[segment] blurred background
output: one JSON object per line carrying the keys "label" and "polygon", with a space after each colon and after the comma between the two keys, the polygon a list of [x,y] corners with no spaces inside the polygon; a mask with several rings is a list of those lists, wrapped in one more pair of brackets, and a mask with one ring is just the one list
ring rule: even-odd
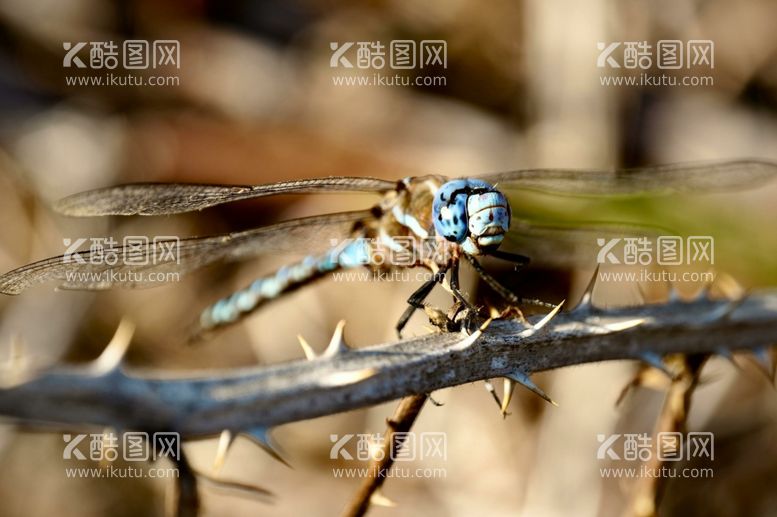
{"label": "blurred background", "polygon": [[[49,203],[78,191],[136,180],[252,184],[335,174],[393,179],[430,173],[459,176],[529,167],[605,168],[754,157],[777,160],[777,4],[766,0],[626,2],[550,0],[476,2],[469,0],[339,2],[307,1],[192,1],[0,0],[0,271],[64,252],[62,239],[90,235],[201,235],[240,230],[304,215],[368,207],[378,199],[368,195],[298,196],[237,203],[194,214],[159,218],[69,219],[53,213]],[[633,363],[610,363],[539,374],[536,381],[561,405],[557,409],[519,390],[505,421],[480,382],[433,394],[442,407],[427,406],[415,430],[447,432],[448,459],[440,464],[447,476],[437,479],[389,479],[383,493],[399,507],[372,509],[372,515],[620,515],[628,510],[632,479],[602,479],[597,434],[650,432],[663,399],[661,390],[637,390],[616,408],[616,396],[637,370]],[[0,300],[0,358],[9,357],[13,341],[24,341],[26,359],[36,367],[90,360],[101,352],[123,315],[139,326],[128,359],[129,367],[201,371],[302,358],[297,333],[321,349],[340,318],[347,320],[346,338],[357,347],[393,340],[395,323],[417,283],[324,281],[291,294],[197,348],[184,344],[184,329],[206,305],[290,260],[277,254],[247,263],[212,266],[161,288],[90,293],[54,290],[52,283]],[[776,396],[770,382],[740,357],[741,371],[725,360],[712,359],[694,396],[689,429],[715,432],[714,479],[669,479],[662,508],[663,515],[777,515]],[[715,235],[715,269],[749,290],[777,283],[777,187],[771,184],[751,191],[666,199],[617,200],[557,198],[517,192],[511,200],[516,216],[564,222],[625,222],[666,227],[680,235]],[[382,432],[395,402],[377,407],[283,426],[274,433],[295,469],[288,469],[240,438],[227,459],[221,476],[263,486],[278,496],[272,505],[204,487],[204,515],[338,515],[360,480],[334,478],[330,434]],[[64,476],[60,434],[26,434],[4,425],[0,431],[0,515],[163,515],[170,480],[68,479]],[[595,238],[526,245],[534,265],[519,275],[490,264],[514,290],[554,302],[578,299],[596,264]],[[64,42],[179,41],[180,62],[130,73],[139,78],[164,77],[165,85],[98,85],[67,78],[104,77],[106,69],[64,67]],[[343,84],[343,78],[394,76],[395,70],[332,65],[332,42],[445,41],[447,63],[396,71],[409,85]],[[714,66],[677,69],[637,68],[597,66],[598,43],[708,40],[714,42]],[[668,286],[655,282],[643,286],[613,282],[596,287],[595,303],[608,306],[665,299]],[[705,84],[668,86],[611,84],[602,79],[640,76],[703,77]],[[215,439],[185,446],[197,468],[209,470],[216,448]],[[738,288],[728,279],[712,291],[720,297]],[[409,334],[426,332],[421,315],[414,317]],[[702,285],[688,282],[676,287],[691,297]],[[470,278],[465,291],[488,295]],[[450,301],[439,293],[431,299],[442,306]],[[431,86],[420,85],[430,76],[443,78]],[[356,63],[356,46],[346,57]]]}

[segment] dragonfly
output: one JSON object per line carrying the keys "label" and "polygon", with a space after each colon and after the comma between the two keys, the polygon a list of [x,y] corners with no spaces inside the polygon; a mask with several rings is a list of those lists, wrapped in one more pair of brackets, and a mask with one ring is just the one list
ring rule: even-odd
{"label": "dragonfly", "polygon": [[[60,200],[53,208],[68,216],[159,216],[196,211],[231,202],[284,194],[309,194],[333,192],[367,192],[381,197],[370,209],[310,216],[229,234],[181,239],[177,244],[177,256],[147,264],[168,243],[164,241],[131,248],[117,247],[123,259],[115,264],[92,263],[90,250],[77,252],[78,258],[63,255],[31,263],[0,276],[0,292],[13,296],[38,283],[57,280],[64,289],[100,290],[116,287],[139,288],[158,284],[145,281],[149,273],[186,273],[218,261],[246,260],[276,250],[283,252],[303,246],[308,255],[219,300],[202,311],[198,325],[200,331],[209,331],[236,323],[265,304],[336,271],[360,267],[377,269],[398,266],[376,262],[377,250],[416,251],[432,242],[433,253],[412,253],[413,259],[400,267],[423,267],[434,274],[408,297],[408,307],[395,325],[399,336],[416,309],[424,309],[424,301],[438,283],[443,285],[463,307],[473,308],[459,287],[459,264],[466,260],[480,277],[511,305],[532,304],[554,307],[543,301],[519,297],[489,274],[479,260],[486,255],[511,262],[517,270],[526,266],[530,257],[501,249],[513,221],[507,193],[513,189],[533,190],[564,195],[623,196],[707,192],[725,192],[758,186],[777,177],[777,164],[756,159],[713,163],[677,164],[618,170],[526,169],[453,179],[440,175],[413,176],[396,181],[365,177],[331,177],[288,181],[258,185],[230,185],[167,183],[138,183],[121,185],[78,193]],[[349,236],[334,243],[332,236]],[[533,229],[522,223],[521,232]]]}

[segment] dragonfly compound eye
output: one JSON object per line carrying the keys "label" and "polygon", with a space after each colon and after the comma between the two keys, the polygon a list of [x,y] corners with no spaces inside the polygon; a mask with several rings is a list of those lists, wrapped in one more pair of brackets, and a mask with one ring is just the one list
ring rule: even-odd
{"label": "dragonfly compound eye", "polygon": [[467,200],[469,189],[468,180],[455,180],[446,183],[439,189],[434,198],[432,211],[436,233],[453,242],[462,243],[467,237],[468,232],[467,217]]}

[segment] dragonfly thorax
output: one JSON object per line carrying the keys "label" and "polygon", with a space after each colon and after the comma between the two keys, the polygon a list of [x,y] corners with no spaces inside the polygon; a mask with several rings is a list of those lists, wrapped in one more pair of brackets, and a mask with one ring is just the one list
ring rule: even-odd
{"label": "dragonfly thorax", "polygon": [[437,234],[450,241],[460,244],[465,252],[474,255],[483,254],[499,247],[509,227],[511,214],[509,204],[505,196],[490,184],[481,180],[467,179],[465,180],[452,180],[442,185],[435,195],[432,210],[435,230]]}

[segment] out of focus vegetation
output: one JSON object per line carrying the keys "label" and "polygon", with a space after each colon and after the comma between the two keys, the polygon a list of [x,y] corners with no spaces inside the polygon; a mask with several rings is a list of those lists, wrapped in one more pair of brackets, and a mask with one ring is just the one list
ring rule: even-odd
{"label": "out of focus vegetation", "polygon": [[[52,213],[48,203],[76,191],[131,181],[176,181],[250,184],[326,175],[366,175],[393,179],[430,172],[456,176],[527,167],[607,168],[661,163],[755,157],[777,159],[777,3],[762,0],[649,2],[563,1],[428,2],[194,1],[0,0],[0,271],[63,252],[61,238],[85,235],[196,235],[243,229],[302,215],[370,206],[371,196],[309,196],[238,203],[190,215],[155,219],[71,220]],[[480,384],[434,394],[445,406],[427,408],[415,429],[447,432],[446,479],[391,479],[384,490],[401,508],[374,508],[374,515],[619,515],[628,499],[629,480],[602,480],[596,455],[598,433],[650,432],[662,394],[641,390],[617,409],[612,404],[634,370],[633,364],[605,364],[539,375],[539,380],[562,406],[555,409],[521,392],[504,422]],[[208,303],[289,260],[283,255],[248,264],[209,268],[174,285],[139,291],[55,292],[46,284],[17,297],[0,299],[0,358],[8,355],[12,340],[21,337],[36,366],[95,358],[124,314],[139,325],[129,365],[169,369],[201,369],[273,362],[302,356],[295,335],[323,347],[336,321],[347,319],[350,339],[358,345],[387,340],[415,285],[323,282],[290,295],[201,347],[185,347],[183,329]],[[667,486],[664,515],[775,515],[777,395],[747,363],[743,372],[715,359],[694,399],[690,428],[716,432],[715,478],[707,480],[671,480]],[[662,199],[600,200],[515,193],[514,214],[563,224],[630,223],[716,237],[716,267],[750,289],[777,283],[776,186],[751,192]],[[264,485],[279,496],[273,507],[205,488],[206,515],[331,515],[339,512],[358,481],[333,478],[329,434],[381,432],[391,404],[283,427],[275,433],[296,469],[287,469],[247,442],[239,442],[227,460],[224,476]],[[60,435],[21,434],[6,426],[0,432],[0,516],[161,514],[167,482],[156,480],[74,480],[63,477]],[[597,41],[657,41],[662,39],[715,41],[714,85],[701,87],[601,86]],[[128,40],[180,40],[179,86],[97,87],[65,85],[63,42]],[[446,85],[431,87],[346,86],[333,84],[330,41],[390,41],[395,39],[447,41]],[[537,260],[513,285],[531,296],[575,300],[593,270],[595,260]],[[596,302],[609,305],[640,302],[636,285],[597,287]],[[187,446],[196,464],[209,469],[215,449],[214,440]],[[652,302],[666,295],[666,285],[649,285],[641,290]],[[416,315],[414,331],[423,333],[423,319]],[[701,286],[678,286],[689,296]]]}

